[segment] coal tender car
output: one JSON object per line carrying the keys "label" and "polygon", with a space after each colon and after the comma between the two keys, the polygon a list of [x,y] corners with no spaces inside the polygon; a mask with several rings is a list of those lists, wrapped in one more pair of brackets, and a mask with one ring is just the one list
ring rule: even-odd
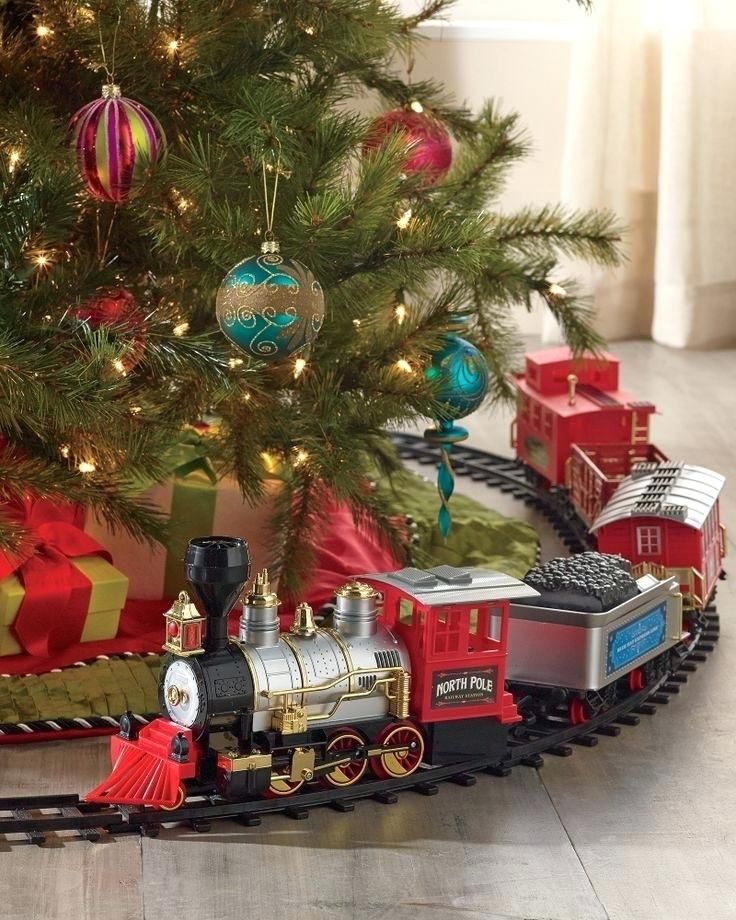
{"label": "coal tender car", "polygon": [[509,636],[508,678],[522,713],[548,715],[565,707],[571,724],[580,724],[632,692],[643,689],[672,667],[672,650],[686,638],[682,624],[682,599],[676,578],[659,579],[649,574],[634,579],[630,565],[623,557],[589,552],[574,556],[554,559],[531,569],[523,581],[538,591],[538,596],[512,602]]}

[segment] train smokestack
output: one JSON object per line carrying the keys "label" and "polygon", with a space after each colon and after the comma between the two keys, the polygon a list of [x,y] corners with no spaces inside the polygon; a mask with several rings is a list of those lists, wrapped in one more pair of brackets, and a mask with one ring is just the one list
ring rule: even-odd
{"label": "train smokestack", "polygon": [[215,652],[227,646],[228,613],[247,582],[250,572],[250,557],[246,541],[237,537],[221,536],[209,536],[190,539],[185,556],[185,571],[193,596],[197,598],[207,618],[207,628],[204,647],[206,652]]}

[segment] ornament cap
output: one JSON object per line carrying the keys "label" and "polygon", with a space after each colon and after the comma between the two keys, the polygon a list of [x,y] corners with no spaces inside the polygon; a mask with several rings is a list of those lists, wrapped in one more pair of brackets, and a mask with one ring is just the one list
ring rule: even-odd
{"label": "ornament cap", "polygon": [[261,247],[261,252],[264,254],[275,254],[280,253],[280,245],[277,239],[272,238],[270,239],[266,239],[262,242]]}
{"label": "ornament cap", "polygon": [[117,99],[121,98],[122,94],[120,85],[113,83],[103,84],[102,89],[102,97],[105,99]]}

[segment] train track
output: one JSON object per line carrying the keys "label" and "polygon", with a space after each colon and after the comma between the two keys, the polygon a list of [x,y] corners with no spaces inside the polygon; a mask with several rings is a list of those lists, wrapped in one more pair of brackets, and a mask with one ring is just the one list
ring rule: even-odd
{"label": "train track", "polygon": [[[352,812],[359,801],[372,800],[385,804],[395,804],[400,794],[412,791],[427,796],[438,794],[441,784],[449,782],[465,786],[474,785],[480,772],[505,777],[517,766],[541,767],[546,755],[564,757],[572,755],[575,746],[594,747],[602,736],[617,737],[625,726],[638,726],[642,716],[650,717],[688,682],[688,677],[713,649],[719,630],[718,616],[713,605],[706,610],[688,647],[683,647],[671,671],[580,725],[571,725],[561,711],[529,725],[515,727],[507,751],[500,757],[485,757],[448,766],[424,768],[402,779],[370,779],[344,789],[322,788],[283,798],[260,798],[230,803],[216,796],[194,790],[176,811],[84,803],[78,795],[34,796],[0,798],[0,834],[11,844],[17,841],[43,845],[50,836],[65,831],[74,831],[72,838],[95,842],[105,835],[132,833],[156,837],[166,824],[186,825],[201,833],[207,831],[215,821],[230,819],[250,827],[259,825],[263,817],[278,813],[297,820],[307,818],[313,808],[328,807],[341,812]],[[585,528],[561,490],[545,491],[536,476],[520,463],[471,448],[460,447],[454,459],[456,473],[500,489],[540,510],[550,521],[563,542],[573,552],[590,548]],[[393,436],[401,458],[425,464],[438,462],[435,454],[419,437],[403,434]]]}

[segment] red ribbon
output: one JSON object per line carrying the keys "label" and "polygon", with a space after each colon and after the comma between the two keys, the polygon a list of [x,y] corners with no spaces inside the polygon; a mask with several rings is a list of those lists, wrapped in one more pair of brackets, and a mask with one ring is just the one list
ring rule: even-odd
{"label": "red ribbon", "polygon": [[13,624],[14,631],[19,641],[32,656],[48,657],[80,641],[89,608],[92,586],[88,578],[71,563],[70,559],[91,555],[98,555],[110,562],[111,556],[102,546],[72,523],[80,518],[78,509],[70,504],[61,505],[45,500],[25,503],[21,522],[30,532],[30,540],[22,555],[0,554],[0,579],[16,573],[25,589],[25,594]]}

